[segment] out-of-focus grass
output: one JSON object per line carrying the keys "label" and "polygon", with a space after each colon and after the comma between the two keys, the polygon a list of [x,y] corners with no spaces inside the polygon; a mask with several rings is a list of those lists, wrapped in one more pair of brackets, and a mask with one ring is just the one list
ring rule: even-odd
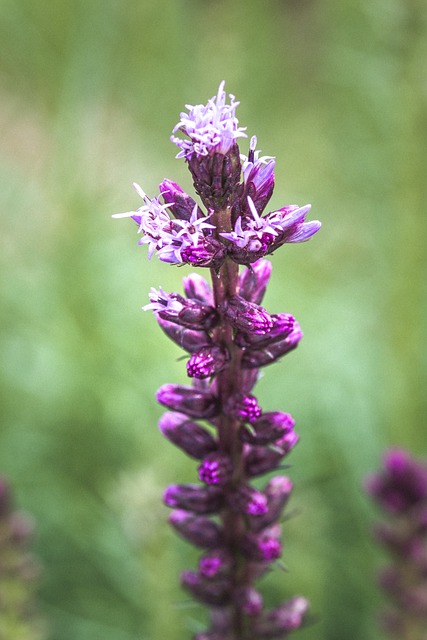
{"label": "out-of-focus grass", "polygon": [[0,9],[1,63],[1,273],[0,468],[14,483],[21,506],[34,514],[38,530],[35,546],[44,567],[41,602],[56,640],[184,639],[203,622],[203,613],[178,589],[178,571],[195,563],[195,553],[167,530],[160,494],[168,482],[194,480],[195,466],[162,440],[155,426],[160,411],[152,398],[162,382],[185,380],[180,354],[159,332],[151,316],[139,312],[151,285],[176,290],[185,271],[148,261],[130,224],[109,219],[111,213],[139,206],[129,184],[136,179],[149,194],[166,175],[190,189],[190,180],[167,138],[184,104],[207,100],[222,78],[241,101],[239,115],[250,136],[256,132],[262,152],[277,156],[276,189],[271,206],[311,201],[324,229],[307,245],[285,248],[273,257],[273,280],[265,302],[268,310],[294,312],[306,333],[300,349],[266,371],[258,389],[264,408],[290,410],[297,419],[302,442],[291,457],[296,490],[292,505],[301,513],[285,525],[285,559],[290,573],[274,572],[264,584],[267,597],[272,603],[298,592],[310,597],[320,622],[300,633],[301,639],[377,639],[372,617],[377,601],[371,577],[377,559],[367,534],[372,515],[360,489],[364,473],[377,464],[382,447],[394,442],[425,454],[426,298],[424,270],[426,238],[426,89],[422,71],[426,52],[425,14],[422,1],[305,1],[109,0],[3,1]]}

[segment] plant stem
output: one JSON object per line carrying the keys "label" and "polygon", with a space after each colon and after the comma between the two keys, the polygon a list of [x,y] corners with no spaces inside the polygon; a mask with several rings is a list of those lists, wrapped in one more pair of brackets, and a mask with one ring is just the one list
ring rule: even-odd
{"label": "plant stem", "polygon": [[[238,283],[239,265],[227,258],[218,273],[211,269],[215,306],[220,316],[220,320],[216,332],[216,343],[226,348],[230,355],[229,366],[217,375],[218,394],[221,407],[225,407],[228,400],[233,394],[241,392],[241,361],[242,351],[233,343],[233,327],[223,313],[228,299],[238,294]],[[219,419],[218,432],[219,450],[230,456],[233,464],[233,475],[230,485],[225,491],[235,490],[245,481],[242,452],[243,448],[239,435],[239,421],[222,412]],[[245,522],[243,517],[226,506],[221,515],[225,541],[226,546],[233,560],[233,591],[246,584],[247,580],[246,564],[240,553],[240,542],[245,530]],[[233,603],[232,621],[233,629],[233,640],[244,640],[245,634],[244,616],[237,603]],[[215,213],[218,233],[227,230],[231,227],[229,211]]]}

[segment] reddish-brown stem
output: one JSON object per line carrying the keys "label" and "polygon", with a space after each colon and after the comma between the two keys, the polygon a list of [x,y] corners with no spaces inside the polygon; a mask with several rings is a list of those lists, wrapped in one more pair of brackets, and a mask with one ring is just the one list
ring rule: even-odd
{"label": "reddish-brown stem", "polygon": [[[217,375],[217,386],[220,406],[224,407],[232,394],[241,392],[241,361],[242,351],[233,342],[233,328],[230,322],[224,314],[224,310],[229,298],[238,294],[238,284],[239,266],[228,257],[218,272],[211,270],[212,281],[215,305],[220,317],[215,336],[216,342],[226,348],[230,355],[229,366]],[[233,475],[230,485],[225,491],[234,491],[245,481],[242,451],[242,443],[239,437],[240,422],[222,412],[219,421],[218,430],[219,450],[230,456],[233,464]],[[227,507],[223,511],[221,516],[224,533],[225,542],[234,561],[233,587],[236,589],[245,585],[247,581],[247,575],[246,564],[240,553],[241,539],[245,531],[245,522],[243,517]],[[246,637],[245,630],[244,616],[237,604],[233,602],[233,640],[242,640]],[[230,210],[214,213],[217,232],[227,231],[231,230]]]}

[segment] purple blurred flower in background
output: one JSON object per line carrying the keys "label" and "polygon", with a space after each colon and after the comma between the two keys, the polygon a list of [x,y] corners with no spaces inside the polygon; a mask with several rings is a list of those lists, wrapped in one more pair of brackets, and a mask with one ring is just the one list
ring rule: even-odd
{"label": "purple blurred flower in background", "polygon": [[402,449],[391,449],[385,453],[381,471],[368,477],[365,482],[365,488],[376,503],[388,516],[387,520],[375,526],[374,531],[375,538],[391,557],[391,563],[379,574],[379,584],[392,603],[391,607],[382,613],[380,620],[382,627],[390,636],[404,640],[425,640],[427,636],[427,461],[418,460]]}
{"label": "purple blurred flower in background", "polygon": [[273,566],[282,553],[280,518],[292,492],[292,481],[282,474],[269,480],[262,490],[251,485],[252,479],[279,468],[298,440],[290,413],[263,411],[252,391],[261,368],[275,362],[297,346],[303,334],[292,314],[269,314],[261,305],[271,273],[271,264],[263,258],[285,244],[306,241],[321,228],[318,221],[305,222],[310,206],[290,205],[264,213],[274,188],[274,159],[256,150],[256,137],[251,138],[247,157],[241,154],[236,140],[247,137],[236,116],[237,103],[231,93],[228,105],[223,81],[216,95],[205,105],[188,105],[170,139],[181,149],[176,157],[186,159],[201,205],[168,178],[159,185],[160,195],[150,199],[137,184],[135,188],[145,203],[138,210],[115,215],[134,219],[141,234],[140,244],[148,244],[148,255],[172,264],[210,268],[211,284],[197,273],[183,278],[184,295],[151,289],[148,309],[153,311],[162,330],[189,354],[187,373],[192,382],[188,386],[165,384],[158,390],[157,399],[168,411],[161,417],[159,427],[164,436],[198,462],[198,484],[173,484],[164,493],[164,503],[173,509],[168,521],[183,538],[203,551],[197,571],[184,571],[181,581],[184,588],[210,608],[211,622],[208,631],[196,634],[195,640],[260,640],[284,638],[305,622],[309,602],[300,595],[268,611],[253,583]]}
{"label": "purple blurred flower in background", "polygon": [[35,592],[40,572],[39,567],[34,557],[30,554],[28,549],[33,531],[32,522],[28,516],[15,510],[9,484],[5,478],[0,475],[0,638],[7,640],[44,640],[48,635],[46,626],[39,616],[36,606]]}

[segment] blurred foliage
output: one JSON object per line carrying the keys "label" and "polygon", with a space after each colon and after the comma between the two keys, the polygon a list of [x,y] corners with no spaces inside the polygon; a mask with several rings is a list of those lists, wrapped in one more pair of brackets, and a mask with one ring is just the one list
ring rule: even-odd
{"label": "blurred foliage", "polygon": [[257,391],[264,408],[291,411],[297,419],[302,441],[292,457],[296,516],[285,525],[285,558],[290,573],[274,572],[263,585],[271,603],[300,592],[310,598],[318,623],[299,633],[300,640],[372,640],[379,637],[373,622],[378,599],[372,577],[378,559],[367,534],[373,516],[360,488],[364,473],[377,465],[383,446],[395,443],[426,454],[426,217],[427,89],[425,70],[427,32],[424,0],[88,0],[1,0],[0,11],[1,62],[0,143],[1,216],[0,251],[1,322],[0,351],[0,470],[13,481],[20,506],[33,514],[37,522],[36,550],[44,567],[40,603],[55,640],[184,640],[203,623],[203,613],[178,590],[178,570],[195,564],[195,553],[168,531],[160,495],[167,482],[194,480],[194,465],[161,439],[155,424],[160,412],[153,398],[159,384],[185,380],[181,354],[159,332],[151,315],[139,312],[151,285],[177,291],[185,271],[147,259],[130,224],[111,220],[110,214],[140,206],[129,184],[136,179],[151,195],[165,176],[191,189],[189,177],[168,138],[184,104],[203,102],[215,93],[221,79],[240,100],[239,117],[264,153],[277,156],[276,188],[271,207],[313,201],[313,217],[323,220],[323,230],[307,244],[285,248],[272,258],[275,271],[265,305],[271,312],[294,312],[306,334],[300,349],[266,371]]}

